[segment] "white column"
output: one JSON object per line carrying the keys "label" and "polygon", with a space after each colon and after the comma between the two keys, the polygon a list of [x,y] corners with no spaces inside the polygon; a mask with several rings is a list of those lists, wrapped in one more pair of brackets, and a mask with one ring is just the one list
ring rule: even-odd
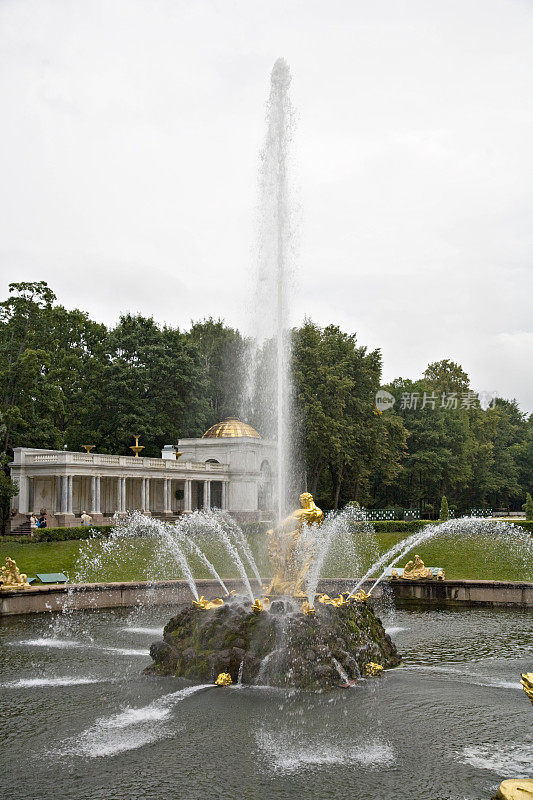
{"label": "white column", "polygon": [[69,475],[67,478],[68,482],[67,495],[67,513],[72,515],[73,501],[73,476]]}
{"label": "white column", "polygon": [[29,512],[29,479],[23,474],[21,474],[17,481],[19,490],[18,495],[18,507],[19,513],[25,514]]}
{"label": "white column", "polygon": [[166,478],[164,480],[164,513],[171,513],[170,502],[170,479]]}
{"label": "white column", "polygon": [[96,477],[91,475],[90,482],[90,502],[89,513],[92,514],[96,513],[96,504],[97,500],[96,493]]}
{"label": "white column", "polygon": [[95,486],[96,502],[95,506],[94,513],[101,514],[101,476],[95,476]]}
{"label": "white column", "polygon": [[141,506],[140,510],[143,511],[145,510],[146,490],[146,478],[142,477],[144,478],[141,478],[141,493],[140,506]]}
{"label": "white column", "polygon": [[124,477],[120,480],[122,481],[121,490],[121,511],[124,512],[126,511],[126,478]]}
{"label": "white column", "polygon": [[192,509],[192,480],[186,479],[184,483],[184,510],[190,512]]}
{"label": "white column", "polygon": [[68,505],[68,480],[67,476],[61,476],[61,513],[67,513]]}
{"label": "white column", "polygon": [[210,481],[206,480],[204,481],[203,504],[203,508],[207,510],[211,508],[210,495]]}
{"label": "white column", "polygon": [[54,505],[54,514],[61,513],[61,508],[62,508],[61,504],[62,480],[60,476],[56,476],[56,493]]}
{"label": "white column", "polygon": [[144,505],[144,509],[146,512],[150,512],[150,478],[145,478],[145,486]]}
{"label": "white column", "polygon": [[120,513],[122,509],[121,510],[122,498],[122,478],[118,477],[117,480],[117,492],[116,507],[116,511]]}
{"label": "white column", "polygon": [[222,510],[227,510],[227,483],[226,481],[222,481],[222,493],[221,502]]}

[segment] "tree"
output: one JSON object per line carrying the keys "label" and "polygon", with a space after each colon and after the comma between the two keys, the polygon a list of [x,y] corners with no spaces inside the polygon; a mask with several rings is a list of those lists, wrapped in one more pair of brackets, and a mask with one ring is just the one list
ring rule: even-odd
{"label": "tree", "polygon": [[455,393],[459,394],[468,391],[470,383],[468,375],[459,364],[448,359],[428,364],[423,376],[427,383],[440,393]]}
{"label": "tree", "polygon": [[526,516],[526,520],[530,521],[533,520],[533,499],[529,491],[526,495],[526,501],[523,507],[524,512],[525,510]]}
{"label": "tree", "polygon": [[442,496],[439,517],[440,521],[448,521],[449,517],[449,509],[447,499],[445,495]]}
{"label": "tree", "polygon": [[328,326],[322,329],[307,319],[303,326],[293,332],[293,371],[295,387],[295,403],[301,419],[301,438],[308,474],[308,488],[313,493],[317,493],[322,504],[338,508],[342,503],[345,489],[345,502],[369,493],[373,469],[380,470],[384,481],[391,481],[399,469],[399,454],[403,448],[405,439],[401,422],[389,420],[376,411],[375,398],[381,375],[381,355],[379,351],[367,352],[366,348],[357,346],[355,335],[348,335],[335,326]]}
{"label": "tree", "polygon": [[206,383],[206,390],[209,407],[207,426],[210,426],[229,416],[239,415],[241,411],[245,380],[245,354],[246,342],[238,331],[226,326],[223,321],[210,318],[193,324],[188,335],[189,340],[198,348]]}
{"label": "tree", "polygon": [[140,316],[124,315],[109,335],[109,360],[104,375],[104,387],[105,399],[97,423],[104,446],[114,452],[126,452],[134,434],[140,434],[146,444],[143,453],[149,456],[157,455],[164,444],[176,443],[180,437],[201,435],[205,431],[208,417],[208,406],[206,398],[206,377],[201,362],[201,354],[189,337],[178,330],[167,327],[160,328],[153,319]]}

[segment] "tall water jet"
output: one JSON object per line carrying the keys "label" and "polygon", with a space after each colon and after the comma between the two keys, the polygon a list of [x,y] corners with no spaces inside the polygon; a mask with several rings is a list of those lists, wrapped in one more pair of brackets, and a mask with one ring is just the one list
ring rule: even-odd
{"label": "tall water jet", "polygon": [[261,154],[257,286],[257,295],[254,307],[255,351],[251,357],[251,394],[254,416],[258,416],[258,425],[263,434],[277,440],[276,491],[275,506],[278,520],[283,519],[287,506],[288,478],[292,463],[290,442],[292,432],[290,422],[290,343],[289,296],[293,260],[290,194],[288,165],[293,119],[289,90],[291,76],[288,64],[282,59],[277,59],[272,70],[270,93],[267,105],[267,133]]}

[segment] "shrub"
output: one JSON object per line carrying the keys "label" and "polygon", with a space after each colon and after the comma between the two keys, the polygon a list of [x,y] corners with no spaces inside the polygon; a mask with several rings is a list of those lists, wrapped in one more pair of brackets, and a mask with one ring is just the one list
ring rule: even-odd
{"label": "shrub", "polygon": [[82,540],[97,537],[104,537],[109,535],[113,527],[112,525],[102,525],[100,526],[95,525],[91,526],[69,527],[63,527],[34,529],[34,534],[33,541],[45,542],[50,541]]}
{"label": "shrub", "polygon": [[433,523],[429,520],[384,520],[380,521],[370,521],[376,533],[382,532],[385,533],[401,533],[406,535],[417,532],[427,525]]}
{"label": "shrub", "polygon": [[526,501],[522,508],[526,514],[526,521],[533,521],[533,499],[529,491],[526,495]]}
{"label": "shrub", "polygon": [[440,521],[448,521],[449,517],[449,511],[447,499],[445,495],[443,495],[441,502],[439,517]]}

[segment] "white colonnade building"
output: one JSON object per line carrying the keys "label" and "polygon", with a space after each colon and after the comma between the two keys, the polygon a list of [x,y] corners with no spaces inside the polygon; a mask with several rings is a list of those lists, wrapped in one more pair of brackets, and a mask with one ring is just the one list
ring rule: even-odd
{"label": "white colonnade building", "polygon": [[146,514],[169,518],[198,509],[221,508],[242,519],[270,518],[272,509],[272,472],[275,461],[275,445],[265,440],[250,426],[234,418],[230,418],[206,431],[202,438],[180,440],[177,446],[167,445],[163,448],[161,458],[157,458],[16,447],[10,473],[20,489],[13,501],[12,533],[26,522],[30,513],[38,514],[45,508],[49,527],[79,525],[81,512],[86,511],[92,516],[94,524],[104,524],[116,513],[138,510]]}

